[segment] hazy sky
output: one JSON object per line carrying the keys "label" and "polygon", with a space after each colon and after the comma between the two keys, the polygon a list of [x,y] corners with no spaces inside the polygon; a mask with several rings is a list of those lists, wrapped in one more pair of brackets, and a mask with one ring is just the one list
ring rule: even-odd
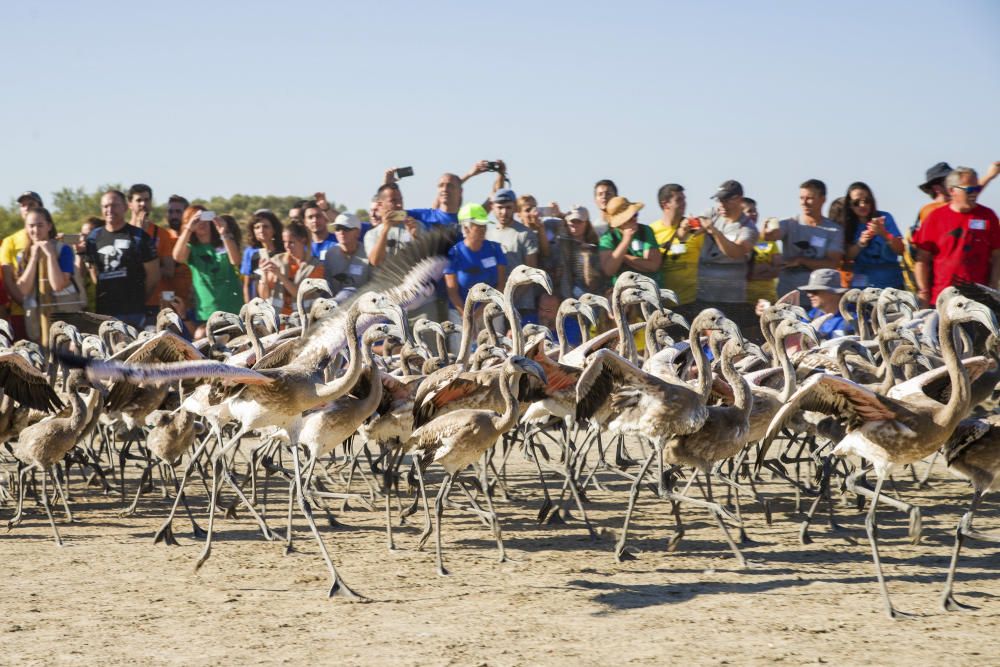
{"label": "hazy sky", "polygon": [[[407,206],[430,206],[441,171],[465,172],[477,159],[506,159],[516,191],[548,200],[592,206],[591,187],[598,178],[613,178],[625,196],[648,203],[642,221],[655,219],[655,190],[666,181],[686,185],[690,207],[701,210],[720,181],[737,177],[766,216],[796,213],[798,182],[821,177],[836,197],[855,179],[870,183],[881,207],[908,224],[925,197],[916,188],[927,167],[940,160],[982,169],[1000,157],[1000,2],[526,2],[42,2],[5,5],[0,67],[7,92],[0,107],[0,202],[31,188],[46,197],[63,186],[93,188],[107,182],[147,182],[161,202],[169,195],[307,194],[320,190],[351,208],[366,206],[386,167],[412,165],[417,175],[402,182]],[[466,199],[486,195],[489,176],[468,183]],[[1000,181],[981,198],[984,204],[1000,208]]]}

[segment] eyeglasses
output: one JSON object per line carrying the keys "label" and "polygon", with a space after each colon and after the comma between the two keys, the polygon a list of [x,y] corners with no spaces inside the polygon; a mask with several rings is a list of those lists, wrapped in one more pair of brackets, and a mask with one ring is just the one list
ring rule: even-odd
{"label": "eyeglasses", "polygon": [[959,186],[950,186],[954,189],[962,190],[967,194],[976,194],[982,191],[983,186],[979,185],[971,186]]}
{"label": "eyeglasses", "polygon": [[858,198],[860,199],[851,200],[850,205],[855,207],[860,206],[868,206],[872,204],[872,200],[865,198]]}

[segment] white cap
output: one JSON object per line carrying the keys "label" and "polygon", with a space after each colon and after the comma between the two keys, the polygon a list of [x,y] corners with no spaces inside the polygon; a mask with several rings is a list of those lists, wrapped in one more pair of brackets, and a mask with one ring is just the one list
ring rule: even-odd
{"label": "white cap", "polygon": [[361,229],[361,223],[358,217],[352,213],[345,212],[339,214],[333,222],[334,228],[338,227],[344,227],[350,229]]}
{"label": "white cap", "polygon": [[576,220],[589,221],[589,213],[585,206],[573,206],[568,212],[565,217],[565,220]]}

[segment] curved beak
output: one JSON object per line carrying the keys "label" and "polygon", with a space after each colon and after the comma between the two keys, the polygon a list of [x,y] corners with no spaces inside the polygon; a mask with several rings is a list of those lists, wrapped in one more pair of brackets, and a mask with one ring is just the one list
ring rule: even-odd
{"label": "curved beak", "polygon": [[588,298],[584,302],[581,298],[582,303],[600,307],[604,309],[604,311],[610,313],[611,309],[609,300],[603,296],[594,294],[583,295]]}
{"label": "curved beak", "polygon": [[576,306],[576,310],[592,325],[596,325],[596,314],[593,308],[589,304],[580,302]]}
{"label": "curved beak", "polygon": [[686,330],[690,331],[690,323],[680,314],[669,310],[668,319],[671,323],[682,327]]}
{"label": "curved beak", "polygon": [[671,289],[667,288],[659,288],[659,294],[661,301],[670,301],[672,305],[679,305],[679,300],[675,291]]}
{"label": "curved beak", "polygon": [[724,318],[720,328],[720,330],[738,341],[740,346],[744,346],[745,342],[744,336],[738,326],[731,320]]}
{"label": "curved beak", "polygon": [[928,357],[923,354],[918,354],[915,359],[918,365],[919,365],[927,370],[933,370],[933,367]]}
{"label": "curved beak", "polygon": [[544,289],[550,296],[553,292],[553,287],[551,278],[548,273],[539,269],[532,269],[529,275],[532,282],[536,283]]}
{"label": "curved beak", "polygon": [[977,301],[970,300],[967,310],[971,320],[979,322],[985,326],[993,335],[1000,336],[1000,328],[998,328],[998,324],[996,316],[990,308]]}

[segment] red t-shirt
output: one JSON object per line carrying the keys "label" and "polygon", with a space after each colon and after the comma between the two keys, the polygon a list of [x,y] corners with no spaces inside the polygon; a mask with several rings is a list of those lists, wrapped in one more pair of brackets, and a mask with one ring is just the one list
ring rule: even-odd
{"label": "red t-shirt", "polygon": [[955,283],[958,278],[985,284],[989,281],[991,253],[1000,248],[1000,222],[993,210],[977,204],[970,212],[958,213],[949,206],[943,206],[930,212],[914,235],[912,244],[932,255],[932,277],[931,304],[935,303],[938,295],[944,288]]}

